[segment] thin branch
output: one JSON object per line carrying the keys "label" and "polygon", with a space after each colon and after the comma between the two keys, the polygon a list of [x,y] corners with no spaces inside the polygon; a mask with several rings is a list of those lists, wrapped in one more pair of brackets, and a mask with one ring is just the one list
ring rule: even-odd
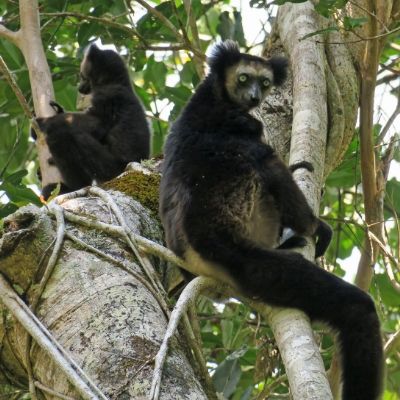
{"label": "thin branch", "polygon": [[[201,45],[198,31],[196,21],[191,2],[190,0],[183,0],[184,5],[188,19],[188,21],[193,38],[196,49],[201,52]],[[204,64],[203,66],[204,57],[200,57],[195,54],[194,58],[196,69],[198,74],[200,78],[204,78]]]}
{"label": "thin branch", "polygon": [[[378,39],[366,43],[363,56],[361,68],[360,116],[360,150],[361,176],[365,209],[365,220],[371,231],[381,240],[382,238],[382,224],[377,222],[381,220],[383,209],[379,200],[380,190],[384,188],[380,186],[377,177],[377,163],[374,150],[373,135],[374,98],[377,72],[379,63],[380,46]],[[355,281],[358,286],[367,291],[370,284],[373,271],[372,267],[379,253],[379,247],[367,236],[365,244],[365,248],[362,252],[358,267]],[[371,37],[375,37],[377,32],[377,23],[376,19],[371,19],[368,25],[368,33]],[[374,10],[374,4],[373,0],[368,0],[368,6],[370,10]]]}
{"label": "thin branch", "polygon": [[360,9],[373,18],[375,18],[382,26],[386,32],[389,32],[389,30],[383,21],[378,18],[376,14],[367,9],[359,4],[351,0],[349,2],[349,3]]}
{"label": "thin branch", "polygon": [[[396,57],[396,58],[388,60],[390,62],[386,64],[384,63],[380,63],[380,65],[381,69],[378,71],[378,75],[384,72],[385,71],[393,69],[393,67],[397,66],[399,64],[400,58],[400,57]],[[394,50],[400,51],[400,47]]]}
{"label": "thin branch", "polygon": [[135,26],[134,18],[133,17],[135,13],[135,11],[132,6],[130,0],[124,0],[125,7],[127,10],[127,17],[131,25],[131,30],[132,28],[135,32],[135,35],[146,45],[147,45],[147,41],[137,30]]}
{"label": "thin branch", "polygon": [[[344,44],[342,45],[348,44],[359,43],[365,41],[372,41],[374,40],[383,38],[399,31],[400,31],[400,26],[398,27],[385,33],[373,36],[365,37],[360,36],[362,35],[356,35],[361,38],[360,39],[347,41],[333,42],[329,42],[316,40],[316,43],[321,44],[338,44],[336,45]],[[355,34],[353,31],[351,32]]]}
{"label": "thin branch", "polygon": [[150,393],[150,400],[158,400],[161,386],[162,371],[165,360],[166,360],[170,342],[177,330],[178,324],[181,318],[185,313],[190,305],[195,301],[200,294],[206,290],[216,290],[219,286],[218,282],[213,279],[202,277],[198,277],[189,282],[188,284],[182,292],[177,303],[176,304],[172,313],[163,341],[155,359],[155,364],[152,383]]}
{"label": "thin branch", "polygon": [[[164,24],[167,28],[171,30],[179,42],[184,43],[189,51],[193,52],[194,55],[198,57],[202,60],[205,60],[205,56],[201,50],[193,46],[191,42],[182,34],[179,31],[172,23],[171,21],[155,8],[154,8],[144,1],[142,0],[136,0],[136,2],[143,6],[148,12],[152,14]],[[174,6],[174,3],[171,4]]]}
{"label": "thin branch", "polygon": [[400,330],[399,330],[394,334],[392,335],[386,343],[384,347],[384,351],[386,356],[387,356],[392,352],[397,349],[400,345]]}
{"label": "thin branch", "polygon": [[398,79],[400,74],[400,70],[399,72],[390,74],[382,77],[383,78],[378,79],[376,83],[376,86],[378,86],[382,84],[387,84],[393,81],[394,80]]}
{"label": "thin branch", "polygon": [[76,400],[76,399],[69,396],[67,396],[56,391],[48,387],[37,381],[35,381],[34,384],[38,389],[60,399],[65,400]]}
{"label": "thin branch", "polygon": [[[37,290],[34,290],[30,306],[33,313],[35,312],[38,303],[43,293],[47,283],[53,271],[60,253],[62,246],[64,235],[65,227],[63,215],[61,207],[55,204],[53,207],[57,222],[57,232],[53,250]],[[37,400],[36,390],[31,358],[32,342],[32,337],[27,333],[25,344],[25,360],[27,367],[29,385],[29,389],[33,400]]]}
{"label": "thin branch", "polygon": [[[131,235],[144,251],[146,251],[150,254],[157,256],[195,274],[195,269],[186,264],[183,260],[175,255],[172,251],[161,245],[146,238],[131,232]],[[94,220],[86,217],[78,216],[70,211],[64,210],[64,216],[68,221],[77,223],[84,226],[99,230],[124,239],[126,238],[126,233],[121,227]]]}
{"label": "thin branch", "polygon": [[182,44],[172,44],[167,46],[157,45],[145,44],[142,46],[136,46],[136,48],[142,50],[161,51],[165,52],[169,51],[174,52],[172,51],[185,50],[189,51],[192,49],[186,45]]}
{"label": "thin branch", "polygon": [[65,230],[65,225],[63,211],[61,207],[56,204],[52,204],[51,208],[56,218],[57,224],[57,228],[56,239],[53,250],[41,280],[38,288],[35,292],[30,305],[31,310],[34,312],[41,297],[43,293],[49,279],[54,269],[58,259],[61,251],[64,238]]}
{"label": "thin branch", "polygon": [[126,223],[125,218],[121,211],[110,194],[104,190],[100,188],[92,185],[89,189],[89,193],[97,196],[108,204],[115,215],[120,225],[124,231],[126,235],[126,239],[132,250],[135,255],[141,264],[143,268],[145,273],[154,287],[160,291],[160,293],[166,293],[160,281],[153,266],[149,260],[148,261],[147,255],[143,254],[138,248],[137,243],[135,239],[135,235],[132,235],[132,231]]}
{"label": "thin branch", "polygon": [[[372,232],[368,230],[368,234],[369,238],[377,244],[384,254],[393,264],[393,265],[397,266],[399,265],[399,261],[395,259],[395,258],[389,251],[379,238]],[[393,270],[389,262],[386,266],[388,276],[393,287],[399,294],[400,292],[400,285],[397,281]]]}
{"label": "thin branch", "polygon": [[9,153],[8,157],[3,167],[0,172],[0,181],[3,178],[5,173],[6,173],[9,166],[14,157],[16,151],[20,142],[21,134],[21,130],[17,120],[16,128],[17,132],[17,133],[15,141]]}
{"label": "thin branch", "polygon": [[107,25],[114,28],[124,31],[130,34],[134,34],[135,30],[128,26],[117,22],[110,18],[98,17],[90,15],[73,12],[57,12],[53,13],[41,13],[42,16],[55,17],[70,17],[88,21],[96,22],[103,25]]}
{"label": "thin branch", "polygon": [[400,113],[400,94],[397,98],[397,104],[395,109],[392,114],[389,118],[384,127],[381,131],[377,139],[376,143],[378,144],[382,143],[387,133],[394,122],[396,118]]}
{"label": "thin branch", "polygon": [[12,43],[18,47],[20,47],[20,31],[12,31],[7,28],[2,24],[0,22],[0,37],[4,38],[8,40]]}
{"label": "thin branch", "polygon": [[0,273],[0,298],[3,303],[18,321],[37,343],[48,355],[66,376],[70,382],[76,389],[83,399],[91,400],[95,400],[99,398],[103,400],[108,400],[105,396],[83,372],[80,368],[67,354],[44,326],[37,318],[23,301],[19,297]]}
{"label": "thin branch", "polygon": [[82,14],[75,12],[59,12],[55,13],[42,13],[41,15],[52,17],[75,18],[82,20],[90,21],[98,23],[103,25],[107,25],[112,27],[123,31],[130,35],[137,37],[144,45],[134,46],[138,49],[142,50],[163,51],[172,51],[185,50],[192,51],[190,44],[189,46],[183,43],[172,44],[168,45],[155,45],[149,44],[147,40],[132,26],[128,26],[114,21],[113,19]]}
{"label": "thin branch", "polygon": [[178,38],[181,42],[183,38],[181,34],[167,17],[166,17],[159,11],[155,8],[154,8],[144,1],[142,0],[136,0],[137,4],[138,3],[144,7],[148,12],[152,14],[164,24],[167,28],[171,30],[171,32],[176,36],[177,40]]}
{"label": "thin branch", "polygon": [[0,70],[3,74],[16,96],[25,114],[31,121],[33,127],[35,131],[38,136],[42,134],[38,125],[24,96],[22,92],[2,57],[0,55]]}

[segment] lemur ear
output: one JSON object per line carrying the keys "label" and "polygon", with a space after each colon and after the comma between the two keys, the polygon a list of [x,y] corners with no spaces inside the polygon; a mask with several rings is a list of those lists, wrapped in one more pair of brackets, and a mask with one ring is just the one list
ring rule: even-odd
{"label": "lemur ear", "polygon": [[240,50],[238,44],[231,40],[226,40],[215,45],[212,50],[211,55],[207,60],[212,72],[217,74],[217,75],[221,76],[225,70],[227,66],[233,65],[239,61],[241,56]]}
{"label": "lemur ear", "polygon": [[274,78],[273,85],[278,86],[282,85],[285,80],[286,80],[288,67],[288,62],[287,58],[279,56],[274,56],[267,60],[267,61],[270,67],[272,68],[273,72],[273,80]]}
{"label": "lemur ear", "polygon": [[85,51],[85,56],[92,60],[93,60],[102,54],[102,52],[95,43],[93,43],[88,45]]}

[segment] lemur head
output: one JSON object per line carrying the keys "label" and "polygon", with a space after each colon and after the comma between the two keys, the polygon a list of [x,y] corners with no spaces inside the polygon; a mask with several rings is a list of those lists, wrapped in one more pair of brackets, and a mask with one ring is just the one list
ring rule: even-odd
{"label": "lemur head", "polygon": [[83,60],[82,59],[80,70],[80,81],[78,89],[81,94],[89,94],[95,89],[102,86],[113,84],[130,85],[129,76],[127,69],[122,59],[119,54],[112,50],[100,50],[95,44],[91,44],[86,48]]}
{"label": "lemur head", "polygon": [[281,85],[286,80],[288,63],[287,59],[282,57],[274,57],[267,59],[240,52],[238,45],[234,41],[227,40],[216,45],[213,50],[211,56],[208,61],[212,74],[216,74],[218,81],[223,87],[225,95],[234,103],[247,110],[258,106],[266,96],[272,87]]}

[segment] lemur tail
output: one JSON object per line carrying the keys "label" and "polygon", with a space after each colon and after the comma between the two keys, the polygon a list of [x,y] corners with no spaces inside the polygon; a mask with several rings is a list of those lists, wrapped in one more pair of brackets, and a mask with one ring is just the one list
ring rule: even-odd
{"label": "lemur tail", "polygon": [[378,318],[373,301],[370,296],[355,286],[320,268],[297,253],[285,250],[267,250],[256,247],[250,243],[234,241],[225,232],[194,239],[191,245],[207,260],[221,265],[237,283],[245,295],[261,300],[272,305],[301,309],[313,320],[319,320],[325,322],[339,332],[339,340],[341,348],[341,362],[343,374],[343,400],[377,400],[381,391],[383,356],[382,345]]}

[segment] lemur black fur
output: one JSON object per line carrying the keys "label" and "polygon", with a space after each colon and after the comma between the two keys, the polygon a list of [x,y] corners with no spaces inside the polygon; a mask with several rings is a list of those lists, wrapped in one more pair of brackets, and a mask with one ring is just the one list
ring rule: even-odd
{"label": "lemur black fur", "polygon": [[[142,104],[134,92],[132,87],[127,69],[121,57],[115,52],[111,50],[102,50],[92,44],[86,51],[84,59],[81,65],[79,91],[84,94],[92,94],[91,107],[84,113],[64,113],[63,108],[53,101],[51,105],[59,113],[51,118],[37,118],[39,126],[46,135],[46,140],[52,155],[52,160],[61,172],[63,180],[62,192],[72,191],[91,184],[93,181],[102,182],[110,179],[121,173],[129,162],[148,158],[150,149],[150,132]],[[55,184],[42,190],[43,197],[47,198]]]}
{"label": "lemur black fur", "polygon": [[293,179],[290,171],[275,154],[272,148],[262,142],[262,124],[247,112],[253,107],[259,105],[271,86],[282,84],[286,76],[287,60],[275,56],[269,60],[241,53],[234,42],[225,42],[216,46],[209,61],[210,71],[171,128],[165,147],[165,157],[160,196],[160,213],[166,234],[167,245],[177,254],[198,269],[198,273],[226,281],[246,295],[276,306],[297,308],[303,311],[313,320],[322,320],[337,331],[341,350],[341,361],[343,373],[343,400],[377,400],[382,390],[382,349],[379,320],[372,299],[365,292],[317,266],[296,252],[276,248],[281,227],[291,228],[297,235],[317,236],[316,256],[323,254],[331,238],[331,228],[314,215],[304,196]]}

